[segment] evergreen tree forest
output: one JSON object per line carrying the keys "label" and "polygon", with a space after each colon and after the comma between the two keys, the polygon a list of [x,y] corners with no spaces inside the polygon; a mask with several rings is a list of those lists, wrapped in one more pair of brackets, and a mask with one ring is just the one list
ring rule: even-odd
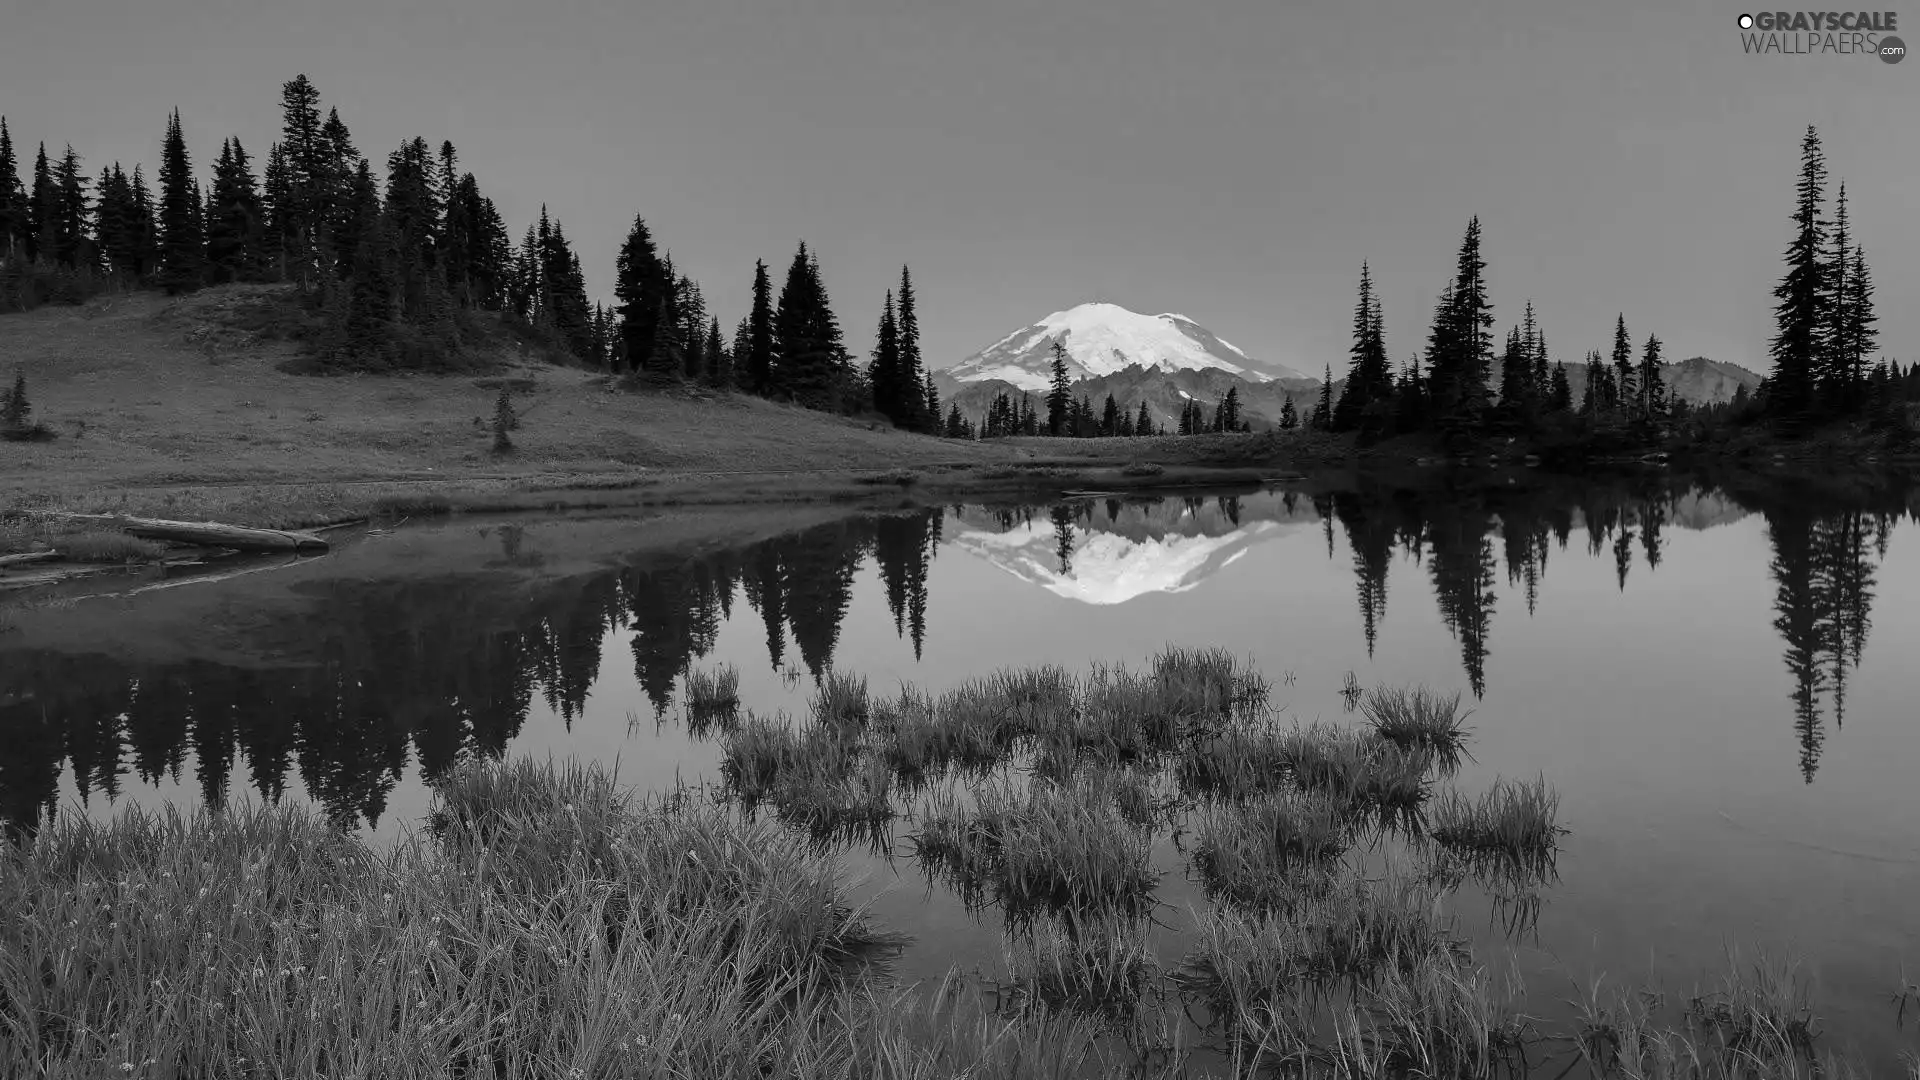
{"label": "evergreen tree forest", "polygon": [[311,371],[432,371],[469,367],[498,326],[550,360],[605,371],[628,387],[692,387],[753,394],[842,413],[876,412],[901,428],[938,435],[966,426],[947,424],[921,353],[918,296],[909,267],[883,305],[881,340],[869,365],[856,364],[847,351],[817,254],[801,243],[780,283],[762,262],[755,264],[751,307],[730,334],[642,217],[634,217],[616,257],[612,306],[590,302],[586,273],[566,225],[546,209],[515,234],[450,140],[406,139],[379,163],[358,149],[346,122],[305,74],[279,88],[280,138],[260,153],[230,136],[213,153],[188,146],[177,110],[165,115],[157,169],[114,162],[90,177],[74,147],[28,153],[0,117],[0,311],[83,302],[102,293],[147,289],[178,295],[229,283],[284,284],[300,317],[276,321],[276,332],[307,345]]}
{"label": "evergreen tree forest", "polygon": [[1610,352],[1591,350],[1574,372],[1552,356],[1530,300],[1495,352],[1496,319],[1485,272],[1479,221],[1470,219],[1450,277],[1435,308],[1423,353],[1394,377],[1388,364],[1379,299],[1368,264],[1362,263],[1349,360],[1339,401],[1329,407],[1331,371],[1305,424],[1355,434],[1363,444],[1394,435],[1426,433],[1456,453],[1486,442],[1520,440],[1551,454],[1633,453],[1725,441],[1741,428],[1761,426],[1768,435],[1791,437],[1821,427],[1856,424],[1908,448],[1917,442],[1909,411],[1920,398],[1920,368],[1879,357],[1871,271],[1849,217],[1844,185],[1838,189],[1830,217],[1824,206],[1828,172],[1817,134],[1811,127],[1805,135],[1784,275],[1777,288],[1771,371],[1754,394],[1739,393],[1731,402],[1692,408],[1665,385],[1662,341],[1650,334],[1637,349],[1624,312],[1617,316]]}

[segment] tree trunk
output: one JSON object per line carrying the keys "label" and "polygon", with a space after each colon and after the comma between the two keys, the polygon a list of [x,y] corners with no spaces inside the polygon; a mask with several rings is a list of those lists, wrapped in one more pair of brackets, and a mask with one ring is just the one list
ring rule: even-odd
{"label": "tree trunk", "polygon": [[274,552],[324,552],[330,548],[327,541],[310,533],[242,527],[209,522],[195,523],[106,515],[76,515],[66,515],[78,519],[102,521],[118,525],[124,533],[142,538],[245,551]]}

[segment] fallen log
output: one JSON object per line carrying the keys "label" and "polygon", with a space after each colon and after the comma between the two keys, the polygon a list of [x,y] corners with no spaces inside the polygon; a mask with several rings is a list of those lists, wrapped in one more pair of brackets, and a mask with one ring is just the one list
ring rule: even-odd
{"label": "fallen log", "polygon": [[60,558],[59,551],[44,551],[0,556],[0,568],[13,565]]}
{"label": "fallen log", "polygon": [[65,516],[73,519],[98,520],[116,525],[125,533],[140,538],[230,549],[238,551],[316,553],[330,550],[328,541],[310,533],[234,526],[211,522],[193,523],[112,515],[73,514]]}

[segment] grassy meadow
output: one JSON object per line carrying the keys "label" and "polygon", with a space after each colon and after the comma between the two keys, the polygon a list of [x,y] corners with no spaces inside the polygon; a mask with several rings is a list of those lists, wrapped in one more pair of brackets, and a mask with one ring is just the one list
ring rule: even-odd
{"label": "grassy meadow", "polygon": [[[1356,723],[1281,724],[1262,676],[1221,650],[1167,649],[1140,670],[1107,664],[1078,675],[1053,666],[995,672],[933,694],[908,686],[886,695],[844,671],[821,680],[804,717],[763,717],[741,707],[735,671],[689,670],[684,720],[724,748],[718,784],[638,795],[597,766],[471,761],[437,782],[433,813],[397,847],[376,851],[293,806],[157,815],[128,810],[105,824],[69,814],[0,848],[0,1075],[66,1077],[1055,1077],[1157,1076],[1783,1078],[1865,1075],[1822,1045],[1816,1002],[1792,963],[1733,959],[1720,985],[1668,997],[1637,988],[1589,988],[1568,1025],[1546,1029],[1498,957],[1477,957],[1455,922],[1459,886],[1477,881],[1521,930],[1551,882],[1565,823],[1544,779],[1498,780],[1475,792],[1454,783],[1471,736],[1458,697],[1382,687],[1355,694]],[[889,961],[908,943],[862,909],[835,852],[860,843],[891,851],[1007,927],[1004,975],[961,975],[905,986]],[[1172,963],[1154,943],[1166,922],[1156,886],[1176,872],[1198,881],[1206,898]],[[1901,1021],[1920,1009],[1920,990],[1903,982]],[[1178,865],[1155,862],[1170,837]]]}

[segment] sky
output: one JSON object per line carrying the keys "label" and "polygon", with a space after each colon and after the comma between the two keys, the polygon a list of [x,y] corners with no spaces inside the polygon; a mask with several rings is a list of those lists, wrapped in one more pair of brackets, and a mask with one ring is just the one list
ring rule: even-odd
{"label": "sky", "polygon": [[[944,367],[1055,311],[1097,298],[1144,312],[1180,311],[1258,357],[1312,373],[1344,365],[1360,263],[1369,259],[1383,299],[1389,350],[1397,361],[1417,352],[1469,217],[1478,214],[1501,332],[1531,299],[1558,359],[1609,348],[1616,312],[1639,342],[1657,333],[1670,359],[1703,354],[1763,371],[1803,129],[1816,125],[1877,279],[1883,353],[1916,359],[1920,146],[1909,134],[1920,95],[1920,59],[1889,65],[1870,55],[1747,55],[1736,1],[1277,2],[1273,0],[541,0],[0,0],[0,106],[28,165],[34,144],[74,145],[90,173],[111,162],[157,164],[168,111],[178,106],[197,169],[206,174],[224,136],[237,135],[259,161],[279,132],[279,85],[304,71],[377,167],[403,138],[451,139],[517,235],[545,204],[577,246],[593,294],[610,302],[615,251],[637,213],[729,329],[745,310],[756,258],[781,275],[799,240],[815,251],[851,349],[865,356],[886,290],[912,265],[928,363]],[[1897,28],[1920,42],[1920,10]]]}

